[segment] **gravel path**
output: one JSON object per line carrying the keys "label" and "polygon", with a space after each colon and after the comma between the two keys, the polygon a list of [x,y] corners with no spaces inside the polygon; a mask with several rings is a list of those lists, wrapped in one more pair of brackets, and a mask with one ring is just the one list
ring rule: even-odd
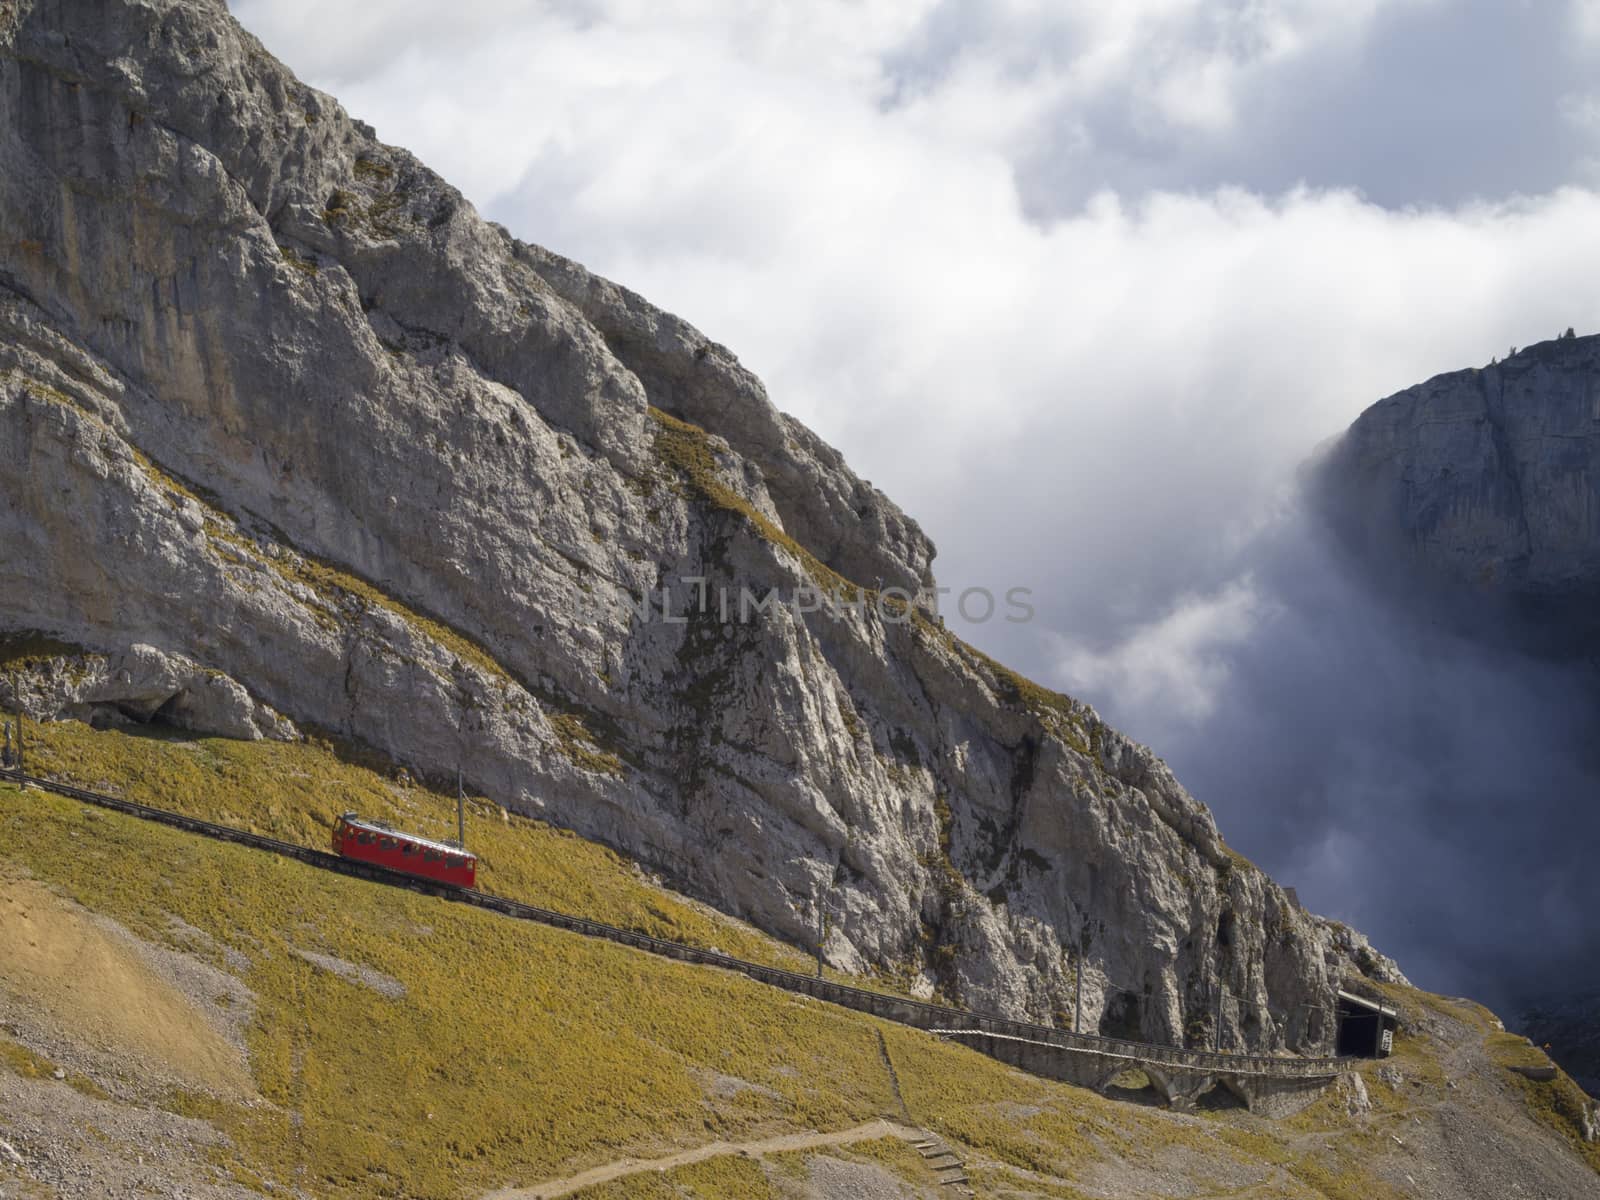
{"label": "gravel path", "polygon": [[493,1193],[485,1200],[554,1200],[585,1188],[645,1172],[662,1172],[721,1156],[736,1154],[757,1155],[827,1148],[894,1136],[913,1143],[927,1137],[924,1132],[884,1120],[878,1120],[833,1133],[792,1134],[743,1142],[718,1141],[655,1159],[627,1158],[593,1168],[569,1177],[523,1188],[508,1188]]}

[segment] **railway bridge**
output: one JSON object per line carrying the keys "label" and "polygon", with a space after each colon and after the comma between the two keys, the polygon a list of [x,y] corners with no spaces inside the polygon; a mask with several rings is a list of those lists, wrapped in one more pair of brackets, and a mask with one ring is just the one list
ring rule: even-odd
{"label": "railway bridge", "polygon": [[930,1032],[971,1047],[1029,1073],[1086,1087],[1105,1094],[1124,1073],[1136,1068],[1144,1073],[1157,1097],[1170,1109],[1191,1110],[1218,1090],[1235,1104],[1267,1117],[1290,1116],[1314,1100],[1336,1078],[1341,1066],[1337,1060],[1253,1056],[1193,1051],[1135,1043],[1075,1046],[967,1029],[934,1030]]}

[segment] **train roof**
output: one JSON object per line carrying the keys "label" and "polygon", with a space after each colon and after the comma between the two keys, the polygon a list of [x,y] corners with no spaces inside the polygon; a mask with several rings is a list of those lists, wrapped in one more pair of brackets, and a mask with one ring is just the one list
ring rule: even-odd
{"label": "train roof", "polygon": [[341,815],[341,820],[352,826],[378,835],[396,838],[410,843],[442,852],[475,860],[476,856],[471,852],[458,845],[427,838],[393,829],[373,821],[362,819],[351,812]]}

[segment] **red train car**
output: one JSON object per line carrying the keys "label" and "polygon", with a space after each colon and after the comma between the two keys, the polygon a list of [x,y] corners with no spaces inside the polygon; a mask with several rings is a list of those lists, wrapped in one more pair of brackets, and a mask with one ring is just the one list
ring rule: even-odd
{"label": "red train car", "polygon": [[354,812],[341,815],[333,833],[333,852],[343,857],[368,862],[402,872],[466,888],[475,886],[476,857],[460,847],[400,832],[373,822],[363,821]]}

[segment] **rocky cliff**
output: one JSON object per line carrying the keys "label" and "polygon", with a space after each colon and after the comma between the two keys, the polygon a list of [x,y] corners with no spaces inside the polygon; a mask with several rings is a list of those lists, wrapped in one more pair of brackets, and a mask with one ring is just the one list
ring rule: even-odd
{"label": "rocky cliff", "polygon": [[[1417,714],[1449,730],[1450,738],[1421,736],[1411,744],[1418,782],[1407,799],[1415,814],[1449,814],[1464,862],[1490,863],[1480,886],[1505,899],[1518,947],[1496,985],[1511,1009],[1525,1009],[1518,1025],[1553,1052],[1590,1090],[1596,1090],[1597,891],[1592,870],[1594,758],[1600,656],[1600,338],[1569,333],[1479,368],[1446,373],[1380,401],[1363,414],[1318,465],[1316,489],[1361,578],[1376,581],[1393,602],[1394,645],[1407,645],[1423,627],[1447,634],[1433,651],[1465,666],[1463,703]],[[1502,745],[1473,754],[1474,732],[1496,726],[1522,729],[1512,754]]]}
{"label": "rocky cliff", "polygon": [[1509,633],[1545,651],[1567,656],[1600,646],[1600,421],[1600,337],[1568,336],[1531,346],[1489,366],[1447,373],[1386,398],[1364,412],[1333,451],[1323,469],[1324,495],[1345,534],[1367,565],[1386,573],[1399,572],[1404,586],[1431,585],[1457,618],[1482,632]]}
{"label": "rocky cliff", "polygon": [[917,989],[1032,1018],[1071,1011],[1071,945],[1088,944],[1084,994],[1089,1024],[1167,1042],[1210,1041],[1219,976],[1234,1046],[1325,1048],[1329,988],[1354,963],[1393,973],[1355,934],[1316,921],[1222,843],[1210,815],[1151,752],[1106,727],[1088,706],[1040,689],[954,639],[912,596],[931,585],[932,546],[919,528],[811,432],[778,411],[730,352],[633,294],[480,218],[458,192],[287,72],[213,0],[4,0],[0,19],[0,629],[38,644],[0,694],[40,715],[162,721],[242,737],[337,733],[435,778],[455,773],[504,804],[604,840],[720,906],[802,946],[817,938],[839,967],[902,972]]}

